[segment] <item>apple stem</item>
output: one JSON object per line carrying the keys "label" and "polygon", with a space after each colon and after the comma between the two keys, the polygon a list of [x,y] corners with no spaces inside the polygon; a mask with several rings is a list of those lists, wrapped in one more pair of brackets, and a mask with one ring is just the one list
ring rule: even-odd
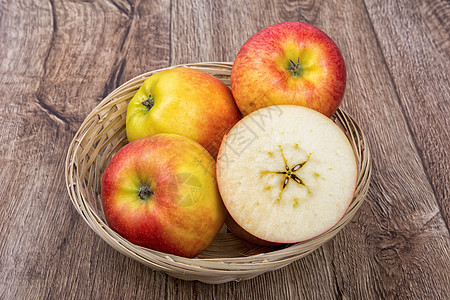
{"label": "apple stem", "polygon": [[139,188],[138,196],[139,196],[141,200],[148,200],[153,193],[149,186],[144,185]]}
{"label": "apple stem", "polygon": [[154,100],[152,96],[150,95],[149,95],[148,99],[140,103],[143,105],[147,108],[147,112],[148,111],[154,106]]}
{"label": "apple stem", "polygon": [[293,60],[289,59],[290,63],[289,67],[289,71],[295,76],[300,76],[303,70],[302,66],[300,65],[299,58],[298,59],[296,64]]}

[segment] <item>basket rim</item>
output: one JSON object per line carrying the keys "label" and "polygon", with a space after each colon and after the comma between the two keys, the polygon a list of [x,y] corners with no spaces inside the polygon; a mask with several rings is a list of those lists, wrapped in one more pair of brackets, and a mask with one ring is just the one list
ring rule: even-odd
{"label": "basket rim", "polygon": [[[354,133],[358,135],[363,143],[362,155],[366,158],[364,164],[358,157],[358,178],[357,189],[361,181],[361,175],[364,175],[364,184],[361,188],[360,200],[354,206],[356,191],[352,203],[341,220],[325,233],[306,241],[289,245],[285,248],[275,250],[270,252],[240,257],[218,258],[187,258],[140,247],[131,243],[116,233],[100,218],[96,214],[85,200],[84,194],[75,188],[80,185],[76,166],[73,162],[78,149],[82,147],[81,142],[85,137],[87,133],[82,131],[88,125],[89,121],[96,117],[101,118],[96,111],[109,103],[121,92],[134,83],[141,81],[153,74],[164,70],[179,67],[187,67],[211,69],[220,68],[224,70],[231,70],[233,62],[200,62],[194,63],[180,64],[150,71],[139,75],[127,81],[115,89],[102,100],[88,115],[78,129],[71,142],[68,149],[65,162],[65,174],[66,186],[70,199],[78,212],[91,228],[105,241],[115,249],[126,255],[146,264],[155,269],[170,273],[197,274],[208,275],[206,271],[210,271],[217,275],[243,275],[251,273],[269,271],[286,265],[306,255],[300,251],[307,247],[309,253],[313,251],[335,236],[340,229],[352,218],[364,201],[370,181],[372,162],[368,145],[364,133],[354,119],[339,107],[335,115],[337,119],[346,120],[353,126]],[[337,230],[337,232],[322,240],[317,239],[325,234]],[[351,216],[346,218],[351,212]]]}

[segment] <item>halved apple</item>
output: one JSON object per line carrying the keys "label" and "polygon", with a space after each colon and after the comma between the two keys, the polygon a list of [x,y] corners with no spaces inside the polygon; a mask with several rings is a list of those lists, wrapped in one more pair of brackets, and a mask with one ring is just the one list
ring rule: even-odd
{"label": "halved apple", "polygon": [[217,177],[220,193],[230,215],[244,230],[260,239],[275,243],[293,243],[307,240],[327,231],[341,219],[352,201],[357,182],[357,164],[352,147],[342,130],[330,119],[317,111],[305,107],[290,105],[276,105],[260,109],[250,114],[238,122],[223,139],[217,161]]}

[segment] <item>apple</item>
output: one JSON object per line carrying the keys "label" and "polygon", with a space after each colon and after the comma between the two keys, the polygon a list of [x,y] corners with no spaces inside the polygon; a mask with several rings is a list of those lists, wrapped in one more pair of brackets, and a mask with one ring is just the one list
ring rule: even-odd
{"label": "apple", "polygon": [[241,112],[246,115],[258,109],[272,105],[283,104],[300,105],[314,109],[329,117],[336,111],[342,100],[346,84],[346,70],[343,58],[340,51],[334,42],[321,30],[311,25],[300,22],[283,22],[268,27],[256,33],[246,41],[237,54],[231,71],[231,86],[234,98]]}
{"label": "apple", "polygon": [[174,133],[186,136],[198,142],[209,151],[215,159],[222,139],[226,133],[241,117],[230,90],[225,84],[212,75],[200,70],[186,67],[179,67],[162,71],[152,75],[145,80],[143,84],[128,104],[126,120],[126,131],[128,140],[132,141],[145,136],[160,133]]}
{"label": "apple", "polygon": [[352,146],[344,133],[331,119],[312,109],[294,105],[276,105],[260,109],[246,116],[235,125],[224,138],[219,153],[216,167],[218,187],[223,201],[230,215],[238,225],[256,238],[275,243],[294,243],[308,240],[329,230],[343,217],[353,199],[357,178],[357,164]]}
{"label": "apple", "polygon": [[225,223],[229,231],[230,231],[236,236],[245,241],[255,244],[263,246],[276,246],[280,245],[280,243],[276,243],[263,240],[253,235],[244,229],[228,214],[226,218]]}
{"label": "apple", "polygon": [[195,257],[208,246],[223,225],[227,213],[219,195],[215,175],[215,159],[198,143],[186,137],[176,134],[162,133],[138,139],[122,147],[113,157],[105,169],[101,182],[101,194],[104,213],[109,226],[126,239],[137,245],[167,253],[187,257]]}

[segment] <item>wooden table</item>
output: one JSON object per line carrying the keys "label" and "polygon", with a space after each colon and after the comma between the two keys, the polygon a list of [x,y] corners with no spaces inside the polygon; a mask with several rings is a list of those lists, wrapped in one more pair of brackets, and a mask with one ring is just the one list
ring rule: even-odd
{"label": "wooden table", "polygon": [[[290,298],[319,299],[341,298],[352,299],[450,299],[450,246],[449,229],[450,141],[448,116],[450,112],[450,2],[443,0],[405,1],[358,0],[352,1],[238,1],[164,0],[127,2],[121,0],[99,1],[7,1],[0,1],[0,117],[0,299],[129,299],[133,298],[208,299],[284,299]],[[232,61],[240,47],[252,34],[271,24],[290,20],[306,21],[324,30],[339,46],[346,62],[348,78],[343,106],[361,125],[369,141],[374,159],[372,182],[366,201],[348,226],[332,240],[308,256],[284,268],[246,281],[215,285],[183,281],[152,270],[120,254],[95,234],[79,216],[69,200],[64,181],[64,160],[69,143],[87,114],[110,92],[122,83],[146,71],[180,63],[204,61]]]}

